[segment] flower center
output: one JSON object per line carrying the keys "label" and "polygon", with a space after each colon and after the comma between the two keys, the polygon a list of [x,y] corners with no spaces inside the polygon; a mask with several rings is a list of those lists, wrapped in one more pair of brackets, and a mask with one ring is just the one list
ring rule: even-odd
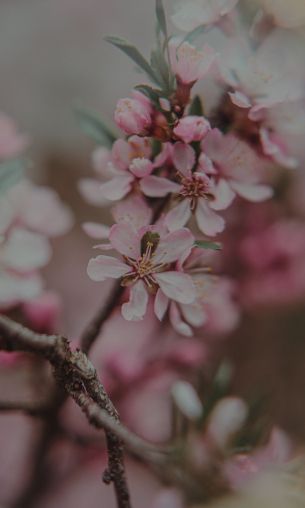
{"label": "flower center", "polygon": [[159,241],[159,234],[148,232],[142,237],[142,255],[137,260],[127,257],[125,257],[127,264],[132,267],[132,271],[123,276],[122,281],[122,286],[127,286],[136,282],[140,279],[145,283],[150,290],[153,290],[158,286],[154,278],[153,274],[162,270],[166,265],[163,263],[155,263],[154,260],[155,251]]}
{"label": "flower center", "polygon": [[202,197],[208,200],[212,200],[214,197],[211,191],[211,187],[208,178],[202,178],[202,176],[197,174],[193,174],[192,176],[188,177],[183,177],[181,182],[183,186],[179,194],[185,198],[189,198],[191,202],[190,206],[193,211],[196,207],[197,201],[198,198]]}

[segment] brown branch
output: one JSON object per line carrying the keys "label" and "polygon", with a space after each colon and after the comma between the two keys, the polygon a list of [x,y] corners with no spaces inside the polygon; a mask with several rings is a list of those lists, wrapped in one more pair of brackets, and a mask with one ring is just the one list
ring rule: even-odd
{"label": "brown branch", "polygon": [[[114,422],[119,422],[118,414],[98,378],[95,369],[87,357],[80,351],[71,352],[68,341],[63,337],[54,335],[50,336],[35,333],[4,316],[0,316],[0,349],[8,351],[20,351],[38,354],[50,362],[53,367],[55,377],[59,383],[78,404],[82,401],[83,407],[94,407],[103,409]],[[106,430],[108,454],[108,468],[105,481],[114,484],[118,508],[130,508],[129,493],[125,475],[122,441],[110,430]]]}

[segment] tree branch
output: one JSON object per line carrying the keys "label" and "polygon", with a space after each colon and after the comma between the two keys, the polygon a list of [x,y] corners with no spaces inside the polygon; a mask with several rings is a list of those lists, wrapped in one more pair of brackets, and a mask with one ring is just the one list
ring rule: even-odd
{"label": "tree branch", "polygon": [[[50,362],[53,367],[55,377],[59,383],[66,391],[80,406],[86,414],[90,407],[104,410],[111,420],[119,423],[118,414],[102,385],[98,380],[95,368],[85,354],[79,351],[72,352],[67,339],[61,336],[51,335],[49,336],[35,333],[6,317],[0,315],[0,349],[8,351],[20,351],[38,354]],[[104,479],[108,483],[112,482],[114,485],[118,508],[130,508],[130,497],[125,475],[122,441],[110,430],[106,429],[106,434],[108,453],[108,468]],[[100,428],[104,428],[103,423]]]}

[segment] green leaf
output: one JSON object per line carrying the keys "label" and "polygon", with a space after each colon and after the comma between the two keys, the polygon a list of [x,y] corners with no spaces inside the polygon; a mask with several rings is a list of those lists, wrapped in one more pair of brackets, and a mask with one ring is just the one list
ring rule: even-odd
{"label": "green leaf", "polygon": [[218,242],[202,241],[195,241],[195,245],[200,248],[213,250],[217,250],[217,251],[222,249],[222,244]]}
{"label": "green leaf", "polygon": [[169,91],[170,71],[166,60],[162,51],[160,47],[156,48],[158,49],[152,51],[150,61],[152,69],[156,76],[161,87],[164,91],[168,93]]}
{"label": "green leaf", "polygon": [[156,15],[159,27],[166,39],[167,39],[167,28],[165,12],[162,0],[156,0]]}
{"label": "green leaf", "polygon": [[111,147],[113,143],[116,139],[116,137],[106,125],[98,118],[90,112],[81,109],[77,109],[75,113],[78,120],[81,128],[83,132],[97,143],[104,146]]}
{"label": "green leaf", "polygon": [[0,195],[4,192],[11,186],[18,182],[22,176],[25,166],[25,161],[21,159],[14,159],[0,163]]}
{"label": "green leaf", "polygon": [[123,52],[137,64],[149,77],[153,81],[158,84],[159,84],[158,80],[155,75],[149,63],[138,50],[137,48],[128,41],[124,39],[118,37],[110,36],[106,36],[105,40],[119,49]]}
{"label": "green leaf", "polygon": [[189,111],[189,115],[202,116],[204,115],[204,112],[202,103],[201,98],[197,95],[196,95],[193,100],[190,107]]}

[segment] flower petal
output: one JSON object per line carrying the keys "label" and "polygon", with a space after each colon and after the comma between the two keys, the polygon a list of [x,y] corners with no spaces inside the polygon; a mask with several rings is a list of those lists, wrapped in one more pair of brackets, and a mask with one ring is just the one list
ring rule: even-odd
{"label": "flower petal", "polygon": [[229,95],[232,102],[237,106],[241,108],[250,108],[252,104],[251,103],[251,102],[247,96],[241,92],[237,91],[233,92],[229,92],[228,95]]}
{"label": "flower petal", "polygon": [[160,240],[155,253],[154,260],[155,263],[171,263],[180,259],[186,252],[190,251],[194,243],[194,237],[190,230],[186,228],[181,228],[183,229],[176,230],[168,234]]}
{"label": "flower petal", "polygon": [[126,175],[118,176],[103,184],[99,186],[100,193],[103,198],[112,201],[121,200],[131,189],[131,184],[135,178],[131,175]]}
{"label": "flower petal", "polygon": [[49,262],[51,255],[51,249],[48,240],[43,236],[39,234],[30,232],[22,229],[17,228],[12,231],[2,248],[1,259],[9,268],[22,272],[32,271],[32,270],[43,267]]}
{"label": "flower petal", "polygon": [[195,163],[196,158],[194,149],[191,146],[184,143],[179,142],[174,145],[173,152],[173,162],[177,170],[181,172],[185,176],[187,177],[191,175],[191,171]]}
{"label": "flower petal", "polygon": [[140,182],[140,187],[142,191],[146,196],[153,197],[163,197],[170,193],[177,193],[181,190],[181,185],[171,181],[169,179],[152,175],[150,175],[143,178]]}
{"label": "flower petal", "polygon": [[147,307],[149,297],[144,285],[143,281],[139,281],[130,289],[130,297],[128,302],[123,304],[121,310],[124,318],[129,321],[137,321],[142,320],[145,315]]}
{"label": "flower petal", "polygon": [[128,223],[120,223],[112,226],[110,231],[109,238],[110,242],[114,248],[123,255],[130,257],[134,259],[138,259],[141,254],[141,240],[136,230]]}
{"label": "flower petal", "polygon": [[109,200],[101,195],[100,188],[100,181],[95,179],[87,178],[82,178],[78,183],[78,187],[81,194],[84,199],[90,204],[94,206],[105,206],[109,204]]}
{"label": "flower petal", "polygon": [[152,215],[152,210],[144,200],[142,196],[132,195],[131,196],[115,205],[112,210],[112,214],[116,223],[128,223],[132,225],[136,230],[151,223]]}
{"label": "flower petal", "polygon": [[210,207],[215,210],[223,210],[227,208],[232,202],[234,200],[235,194],[226,180],[221,178],[214,188],[213,191],[215,198],[210,204]]}
{"label": "flower petal", "polygon": [[189,201],[185,199],[176,206],[166,215],[165,222],[169,230],[172,231],[179,229],[187,224],[188,220],[190,219],[191,213]]}
{"label": "flower petal", "polygon": [[207,316],[203,309],[203,306],[196,302],[195,303],[187,305],[185,304],[181,304],[181,308],[182,314],[184,318],[191,326],[195,327],[199,327],[203,325],[206,321],[207,320]]}
{"label": "flower petal", "polygon": [[91,280],[99,282],[99,281],[103,281],[108,278],[112,278],[116,279],[121,277],[130,271],[130,267],[126,264],[116,258],[109,256],[104,255],[100,255],[95,258],[90,259],[87,269],[87,273]]}
{"label": "flower petal", "polygon": [[232,181],[231,182],[231,186],[239,196],[252,202],[260,202],[271,198],[273,194],[273,190],[270,186],[266,185],[252,184],[248,184]]}
{"label": "flower petal", "polygon": [[180,334],[185,336],[190,337],[194,334],[190,326],[182,320],[177,306],[175,303],[171,303],[169,314],[170,321],[175,331],[176,331]]}
{"label": "flower petal", "polygon": [[187,274],[175,271],[168,271],[170,272],[155,273],[154,277],[163,292],[167,297],[180,303],[191,303],[195,300],[196,294],[196,289],[191,277]]}
{"label": "flower petal", "polygon": [[168,307],[169,301],[168,297],[164,294],[160,288],[159,288],[156,295],[154,303],[154,312],[157,317],[161,322],[166,312]]}
{"label": "flower petal", "polygon": [[224,219],[214,212],[206,203],[204,199],[199,199],[197,205],[196,211],[195,213],[198,226],[201,231],[205,234],[209,236],[214,236],[218,233],[224,231],[225,223]]}
{"label": "flower petal", "polygon": [[133,159],[129,167],[129,169],[136,177],[141,178],[150,175],[153,169],[153,163],[148,159],[142,157],[138,157]]}
{"label": "flower petal", "polygon": [[108,239],[110,231],[109,227],[105,225],[91,222],[87,222],[82,224],[82,227],[85,233],[91,238],[100,240],[103,239]]}

